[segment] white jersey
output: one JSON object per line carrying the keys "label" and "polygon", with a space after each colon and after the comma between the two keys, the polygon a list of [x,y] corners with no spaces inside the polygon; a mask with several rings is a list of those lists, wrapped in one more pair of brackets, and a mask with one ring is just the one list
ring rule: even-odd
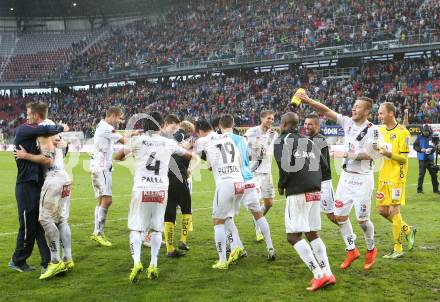
{"label": "white jersey", "polygon": [[252,171],[258,173],[271,174],[272,160],[273,151],[274,143],[279,134],[275,130],[271,129],[264,133],[260,125],[247,130],[245,135],[247,138],[249,151],[251,155],[251,161],[250,166]]}
{"label": "white jersey", "polygon": [[[63,148],[55,148],[54,155],[53,163],[47,167],[46,177],[61,177],[67,179],[65,180],[70,180],[70,178],[67,173],[64,169],[64,153],[62,149]],[[48,119],[47,119],[42,122],[38,125],[55,125],[55,124],[52,120]],[[55,135],[59,137],[59,134]]]}
{"label": "white jersey", "polygon": [[92,157],[90,163],[90,171],[110,171],[112,164],[112,159],[113,149],[114,143],[118,141],[123,136],[115,132],[114,127],[109,124],[104,120],[101,120],[99,124],[97,125],[94,137],[93,139],[94,143]]}
{"label": "white jersey", "polygon": [[[359,126],[349,117],[337,114],[337,124],[341,125],[344,131],[344,151],[347,152],[357,154],[361,153],[374,154],[373,146],[378,140],[378,132],[377,127],[367,120],[361,125]],[[344,168],[348,171],[363,174],[372,174],[374,169],[374,160],[359,160],[346,158],[344,161]]]}
{"label": "white jersey", "polygon": [[176,154],[181,156],[185,154],[186,150],[178,145],[178,143],[174,140],[163,137],[156,133],[152,134],[147,134],[140,136],[133,137],[128,145],[124,147],[125,154],[132,153],[135,159],[135,173],[134,178],[133,191],[159,191],[168,190],[169,183],[168,174],[170,163],[173,164],[172,154]]}
{"label": "white jersey", "polygon": [[196,143],[195,149],[198,154],[206,153],[207,161],[213,172],[216,184],[224,181],[235,180],[239,182],[243,182],[240,166],[241,158],[240,153],[229,134],[219,134],[212,132],[205,137],[199,138]]}

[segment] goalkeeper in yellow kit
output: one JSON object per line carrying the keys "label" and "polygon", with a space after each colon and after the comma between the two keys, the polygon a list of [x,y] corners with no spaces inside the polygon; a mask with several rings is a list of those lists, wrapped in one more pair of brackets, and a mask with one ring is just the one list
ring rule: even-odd
{"label": "goalkeeper in yellow kit", "polygon": [[384,160],[380,171],[376,198],[379,213],[392,223],[392,231],[394,243],[394,248],[392,252],[382,257],[393,260],[404,256],[402,245],[402,237],[405,236],[408,243],[408,251],[413,248],[416,231],[415,227],[410,227],[407,223],[403,221],[400,211],[400,206],[405,204],[405,189],[408,170],[408,158],[410,133],[405,127],[397,123],[395,116],[396,114],[396,108],[393,103],[387,102],[381,104],[378,113],[378,117],[383,125],[379,128],[380,140],[378,151],[384,158]]}

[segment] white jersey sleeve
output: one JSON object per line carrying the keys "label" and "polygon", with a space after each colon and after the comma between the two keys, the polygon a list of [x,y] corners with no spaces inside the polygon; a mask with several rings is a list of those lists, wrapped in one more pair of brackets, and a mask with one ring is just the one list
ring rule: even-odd
{"label": "white jersey sleeve", "polygon": [[342,127],[344,131],[345,132],[348,127],[350,127],[351,122],[352,124],[352,119],[350,117],[346,116],[343,115],[338,113],[337,116],[336,123]]}

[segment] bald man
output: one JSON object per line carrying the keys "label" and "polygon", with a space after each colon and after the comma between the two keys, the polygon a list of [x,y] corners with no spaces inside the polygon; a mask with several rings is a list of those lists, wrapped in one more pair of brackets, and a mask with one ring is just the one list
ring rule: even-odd
{"label": "bald man", "polygon": [[[321,174],[320,163],[320,148],[309,139],[298,132],[298,117],[295,113],[289,112],[282,116],[280,128],[281,134],[274,147],[274,154],[279,170],[278,190],[280,195],[286,195],[285,224],[288,242],[292,245],[300,257],[313,274],[313,278],[307,290],[314,291],[331,284],[335,284],[336,280],[330,268],[325,245],[319,237],[318,232],[321,228],[320,207]],[[301,238],[303,232],[308,241]]]}

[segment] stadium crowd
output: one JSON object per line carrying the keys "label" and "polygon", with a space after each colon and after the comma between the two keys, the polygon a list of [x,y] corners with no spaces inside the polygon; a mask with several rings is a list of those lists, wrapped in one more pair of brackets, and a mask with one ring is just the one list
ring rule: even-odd
{"label": "stadium crowd", "polygon": [[63,78],[81,75],[92,76],[142,66],[175,64],[187,60],[208,60],[225,59],[240,56],[268,57],[278,53],[295,50],[299,51],[313,48],[340,45],[350,45],[361,47],[374,41],[391,40],[399,40],[404,43],[414,35],[421,35],[421,40],[428,40],[430,33],[438,33],[440,21],[440,7],[437,1],[411,0],[381,1],[371,1],[365,2],[340,0],[334,1],[329,0],[294,2],[290,0],[258,1],[200,1],[193,1],[187,6],[174,6],[164,17],[133,22],[125,26],[111,29],[109,35],[85,52],[78,54],[64,70]]}
{"label": "stadium crowd", "polygon": [[[390,101],[396,104],[399,114],[406,108],[410,113],[410,123],[440,123],[440,59],[434,56],[430,59],[408,59],[390,62],[365,63],[359,68],[352,68],[349,76],[342,79],[320,77],[319,73],[311,69],[301,69],[273,72],[243,74],[235,76],[214,76],[182,81],[172,81],[165,83],[150,83],[76,91],[65,93],[39,94],[28,95],[23,98],[15,98],[1,97],[0,106],[9,108],[8,101],[21,107],[21,112],[25,111],[25,103],[32,100],[41,100],[49,103],[51,116],[55,116],[71,126],[74,131],[83,131],[89,138],[93,133],[93,129],[100,119],[104,109],[111,105],[121,105],[125,111],[125,117],[129,117],[135,113],[155,110],[165,113],[173,112],[182,118],[190,120],[207,119],[222,113],[232,113],[236,118],[236,125],[247,126],[258,124],[259,111],[263,108],[275,110],[275,124],[279,123],[281,115],[285,112],[294,91],[299,87],[306,87],[314,97],[320,100],[333,109],[344,114],[350,114],[352,104],[356,96],[367,95],[377,101],[372,112],[377,113],[379,103]],[[310,109],[302,106],[299,111],[301,117],[309,113]],[[15,126],[24,120],[24,113],[16,121]],[[12,127],[3,126],[5,132]],[[375,123],[376,113],[372,119]],[[6,133],[7,137],[14,133]]]}

